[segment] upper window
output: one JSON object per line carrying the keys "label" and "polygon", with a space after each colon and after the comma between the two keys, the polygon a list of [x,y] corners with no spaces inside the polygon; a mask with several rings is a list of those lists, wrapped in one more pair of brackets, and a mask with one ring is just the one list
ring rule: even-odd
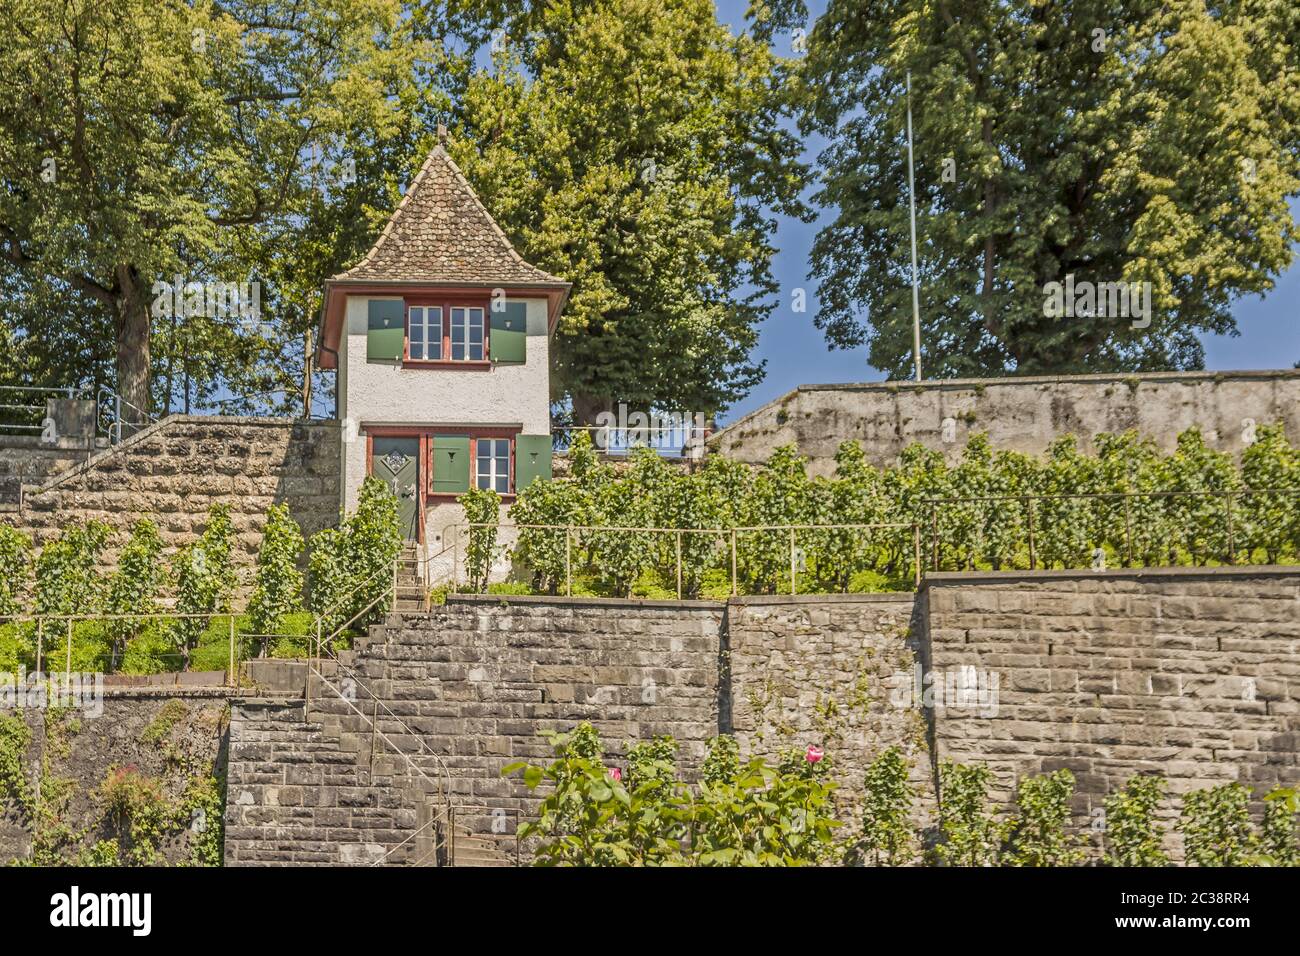
{"label": "upper window", "polygon": [[488,358],[488,333],[486,319],[487,310],[481,306],[444,303],[440,305],[421,304],[408,306],[407,310],[405,358],[410,361],[423,362],[485,362]]}
{"label": "upper window", "polygon": [[443,326],[442,317],[443,311],[441,307],[421,307],[411,307],[409,311],[408,338],[409,342],[409,358],[415,360],[439,360],[443,358]]}
{"label": "upper window", "polygon": [[510,491],[510,455],[511,440],[507,438],[480,438],[475,441],[477,446],[476,461],[476,486],[481,489],[493,490],[503,495]]}
{"label": "upper window", "polygon": [[459,361],[482,361],[485,357],[484,342],[485,338],[484,329],[485,310],[477,307],[452,307],[451,312],[451,359]]}

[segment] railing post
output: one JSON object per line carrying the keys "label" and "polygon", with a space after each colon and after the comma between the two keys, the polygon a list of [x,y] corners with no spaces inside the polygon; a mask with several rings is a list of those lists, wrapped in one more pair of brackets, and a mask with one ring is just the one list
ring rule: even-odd
{"label": "railing post", "polygon": [[1232,499],[1233,492],[1228,490],[1225,494],[1227,517],[1227,524],[1228,552],[1227,563],[1231,565],[1235,563],[1235,544]]}
{"label": "railing post", "polygon": [[43,618],[38,617],[36,623],[36,637],[37,641],[36,648],[36,674],[42,673],[43,632]]}
{"label": "railing post", "polygon": [[228,675],[228,684],[231,688],[237,686],[235,636],[235,618],[233,613],[228,617],[229,625],[229,646],[230,668]]}
{"label": "railing post", "polygon": [[730,542],[731,572],[731,590],[732,596],[738,596],[737,554],[737,532],[735,528],[731,529]]}
{"label": "railing post", "polygon": [[914,586],[919,590],[922,575],[921,568],[921,538],[918,524],[913,523],[914,549]]}
{"label": "railing post", "polygon": [[1028,512],[1028,538],[1030,570],[1036,570],[1036,554],[1034,528],[1035,523],[1034,500],[1033,496],[1026,496],[1024,500],[1026,501]]}
{"label": "railing post", "polygon": [[73,622],[70,616],[67,621],[66,665],[65,672],[65,676],[70,679],[73,635]]}
{"label": "railing post", "polygon": [[932,502],[931,507],[932,569],[936,572],[940,570],[939,559],[939,540],[937,510],[937,504]]}
{"label": "railing post", "polygon": [[792,525],[789,530],[790,548],[791,596],[797,595],[797,581],[796,560],[795,547],[796,549],[795,534],[795,530]]}
{"label": "railing post", "polygon": [[679,529],[676,533],[676,572],[677,596],[678,600],[682,600],[683,588],[682,547],[682,533]]}
{"label": "railing post", "polygon": [[1131,493],[1126,492],[1124,500],[1125,506],[1125,525],[1126,547],[1126,566],[1132,567],[1133,563],[1132,530],[1131,523]]}
{"label": "railing post", "polygon": [[565,563],[566,585],[566,596],[572,597],[572,530],[571,526],[566,526],[565,531]]}

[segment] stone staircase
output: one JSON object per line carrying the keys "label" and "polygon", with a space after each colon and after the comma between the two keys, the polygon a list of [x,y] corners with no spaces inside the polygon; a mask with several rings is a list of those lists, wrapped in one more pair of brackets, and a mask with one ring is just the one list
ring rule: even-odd
{"label": "stone staircase", "polygon": [[425,611],[422,595],[413,594],[414,556],[408,552],[398,573],[399,606],[311,676],[306,700],[238,700],[232,707],[226,846],[228,864],[300,863],[500,866],[528,860],[528,849],[514,837],[520,823],[536,816],[540,794],[527,788],[518,774],[502,777],[502,768],[517,761],[545,765],[554,755],[544,731],[566,731],[585,719],[595,724],[613,752],[625,741],[670,733],[680,742],[683,767],[696,766],[717,726],[717,634],[721,608],[633,607],[575,609],[559,601],[456,598]]}

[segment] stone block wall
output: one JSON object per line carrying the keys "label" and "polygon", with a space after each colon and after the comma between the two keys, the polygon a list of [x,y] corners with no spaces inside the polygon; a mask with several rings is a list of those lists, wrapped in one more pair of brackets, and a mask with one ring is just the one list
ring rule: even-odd
{"label": "stone block wall", "polygon": [[815,595],[811,596],[736,599],[728,604],[724,673],[730,676],[730,724],[743,753],[775,762],[781,750],[821,744],[832,757],[841,819],[856,828],[866,768],[882,750],[897,745],[912,764],[912,785],[925,796],[920,817],[927,819],[934,806],[926,723],[920,709],[901,694],[911,688],[918,665],[921,636],[913,628],[914,594]]}
{"label": "stone block wall", "polygon": [[[459,807],[462,826],[496,837],[502,853],[513,856],[517,822],[534,812],[539,798],[516,776],[503,779],[501,769],[516,760],[541,764],[553,754],[544,730],[566,731],[586,719],[597,727],[613,760],[627,743],[669,733],[680,743],[679,764],[688,776],[697,771],[708,739],[718,732],[718,668],[722,605],[705,602],[458,598],[429,614],[395,614],[359,642],[340,672],[313,683],[306,721],[300,705],[259,701],[237,703],[233,715],[227,814],[227,859],[231,864],[405,862],[421,858],[417,829],[429,812],[431,783],[442,781]],[[392,753],[395,746],[410,754],[418,772]],[[492,834],[491,822],[500,819],[503,833]],[[381,709],[368,700],[372,691],[383,702]]]}
{"label": "stone block wall", "polygon": [[[43,807],[43,844],[69,865],[98,841],[116,839],[125,851],[131,846],[106,804],[101,788],[113,769],[131,768],[157,787],[178,821],[159,846],[161,861],[173,864],[190,860],[193,844],[201,828],[222,826],[219,812],[210,821],[187,804],[187,791],[198,782],[225,775],[229,692],[219,688],[119,689],[105,687],[100,705],[58,709],[31,707],[0,711],[0,717],[22,720],[30,732],[30,743],[20,761],[30,798]],[[36,836],[36,815],[11,793],[0,793],[0,863],[31,860]]]}
{"label": "stone block wall", "polygon": [[874,465],[892,464],[904,446],[916,440],[956,461],[970,433],[986,430],[994,447],[1041,454],[1055,437],[1073,432],[1088,451],[1094,434],[1135,429],[1171,452],[1177,433],[1198,425],[1212,447],[1238,455],[1245,446],[1249,423],[1283,422],[1291,442],[1300,441],[1300,370],[1273,371],[1148,373],[946,380],[803,386],[728,425],[710,440],[710,449],[752,464],[765,461],[776,447],[793,443],[810,461],[811,474],[830,475],[836,448],[843,439],[858,439]]}
{"label": "stone block wall", "polygon": [[[1003,573],[983,575],[931,574],[922,591],[931,669],[942,676],[973,668],[979,682],[994,674],[998,685],[995,707],[962,706],[931,709],[935,759],[985,763],[995,772],[995,799],[1011,801],[1016,776],[1069,768],[1077,780],[1076,819],[1092,819],[1105,797],[1137,772],[1163,775],[1173,796],[1234,780],[1253,788],[1257,799],[1273,787],[1300,783],[1300,568],[1221,567],[1212,569],[1179,568],[1145,571]],[[1173,799],[1163,810],[1168,819],[1176,813]]]}
{"label": "stone block wall", "polygon": [[[254,564],[267,508],[274,504],[286,504],[306,535],[337,524],[339,505],[339,431],[337,422],[298,422],[290,419],[172,416],[27,490],[22,511],[0,517],[30,534],[39,545],[56,536],[68,523],[97,519],[124,533],[137,518],[148,517],[156,522],[168,551],[190,544],[202,533],[211,504],[229,503],[236,535],[235,562],[245,565]],[[117,535],[107,556],[110,567],[126,535]]]}

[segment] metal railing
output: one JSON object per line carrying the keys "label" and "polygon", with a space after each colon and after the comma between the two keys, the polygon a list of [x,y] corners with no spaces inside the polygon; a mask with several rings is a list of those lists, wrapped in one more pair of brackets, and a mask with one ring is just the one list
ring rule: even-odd
{"label": "metal railing", "polygon": [[[34,644],[34,673],[56,673],[48,670],[50,656],[46,650],[61,651],[64,657],[64,674],[71,675],[77,625],[89,623],[100,624],[116,622],[157,622],[165,631],[183,621],[204,621],[210,626],[214,621],[226,620],[228,637],[227,686],[237,687],[239,670],[244,659],[241,653],[243,639],[249,636],[237,633],[236,618],[243,612],[236,611],[206,613],[161,612],[138,614],[94,614],[72,615],[49,614],[0,616],[0,625],[32,625]],[[177,672],[187,672],[194,647],[160,654],[154,653],[152,657],[179,659],[182,665]],[[104,674],[116,673],[118,640],[110,628],[108,652],[111,656]],[[123,648],[130,637],[122,635]]]}
{"label": "metal railing", "polygon": [[[44,420],[47,414],[47,399],[54,397],[66,399],[83,399],[88,391],[84,388],[69,386],[0,386],[0,430],[25,431],[40,433],[44,431]],[[39,397],[39,403],[34,402]]]}
{"label": "metal railing", "polygon": [[[444,552],[453,550],[451,588],[460,588],[461,550],[468,550],[470,537],[476,532],[523,531],[563,532],[565,536],[565,595],[573,596],[574,549],[581,536],[608,534],[644,534],[670,536],[674,544],[676,595],[680,600],[684,595],[684,572],[683,543],[686,535],[703,535],[725,541],[729,562],[731,595],[739,595],[739,540],[747,534],[781,534],[787,542],[790,594],[798,594],[799,573],[806,570],[805,554],[798,543],[800,533],[817,534],[856,532],[907,532],[911,539],[913,558],[913,584],[919,586],[922,572],[921,536],[919,526],[909,523],[793,524],[704,528],[680,528],[625,526],[600,526],[469,522],[449,525],[444,531]],[[453,540],[451,545],[445,544],[449,531]],[[465,548],[461,547],[462,536],[466,541]]]}
{"label": "metal railing", "polygon": [[99,433],[104,434],[112,444],[118,444],[126,437],[156,422],[154,418],[146,411],[125,400],[108,386],[100,386],[96,394],[96,419]]}
{"label": "metal railing", "polygon": [[[1179,562],[1168,559],[1182,549],[1195,561],[1219,560],[1236,565],[1244,550],[1248,565],[1255,551],[1271,548],[1284,555],[1288,544],[1300,552],[1300,518],[1291,532],[1298,539],[1291,542],[1278,539],[1279,528],[1260,530],[1261,520],[1248,505],[1271,497],[1300,498],[1300,489],[1242,489],[1191,491],[1187,490],[978,496],[924,499],[929,508],[928,546],[930,571],[942,570],[945,551],[961,550],[969,560],[970,554],[989,550],[990,538],[1001,548],[1003,559],[1025,558],[1029,570],[1037,570],[1047,552],[1048,564],[1062,563],[1059,526],[1064,519],[1083,523],[1071,526],[1075,539],[1088,547],[1087,563],[1101,571],[1107,553],[1115,553],[1127,567],[1141,560],[1145,566],[1174,566]],[[1179,511],[1188,502],[1218,503],[1216,524],[1193,528]],[[1161,513],[1134,513],[1137,501],[1160,502]],[[1204,542],[1205,549],[1188,548],[1189,536]],[[1057,514],[1073,502],[1081,506],[1074,514]],[[1167,559],[1148,564],[1144,559],[1161,554]],[[1200,518],[1214,519],[1216,515],[1204,514]]]}

